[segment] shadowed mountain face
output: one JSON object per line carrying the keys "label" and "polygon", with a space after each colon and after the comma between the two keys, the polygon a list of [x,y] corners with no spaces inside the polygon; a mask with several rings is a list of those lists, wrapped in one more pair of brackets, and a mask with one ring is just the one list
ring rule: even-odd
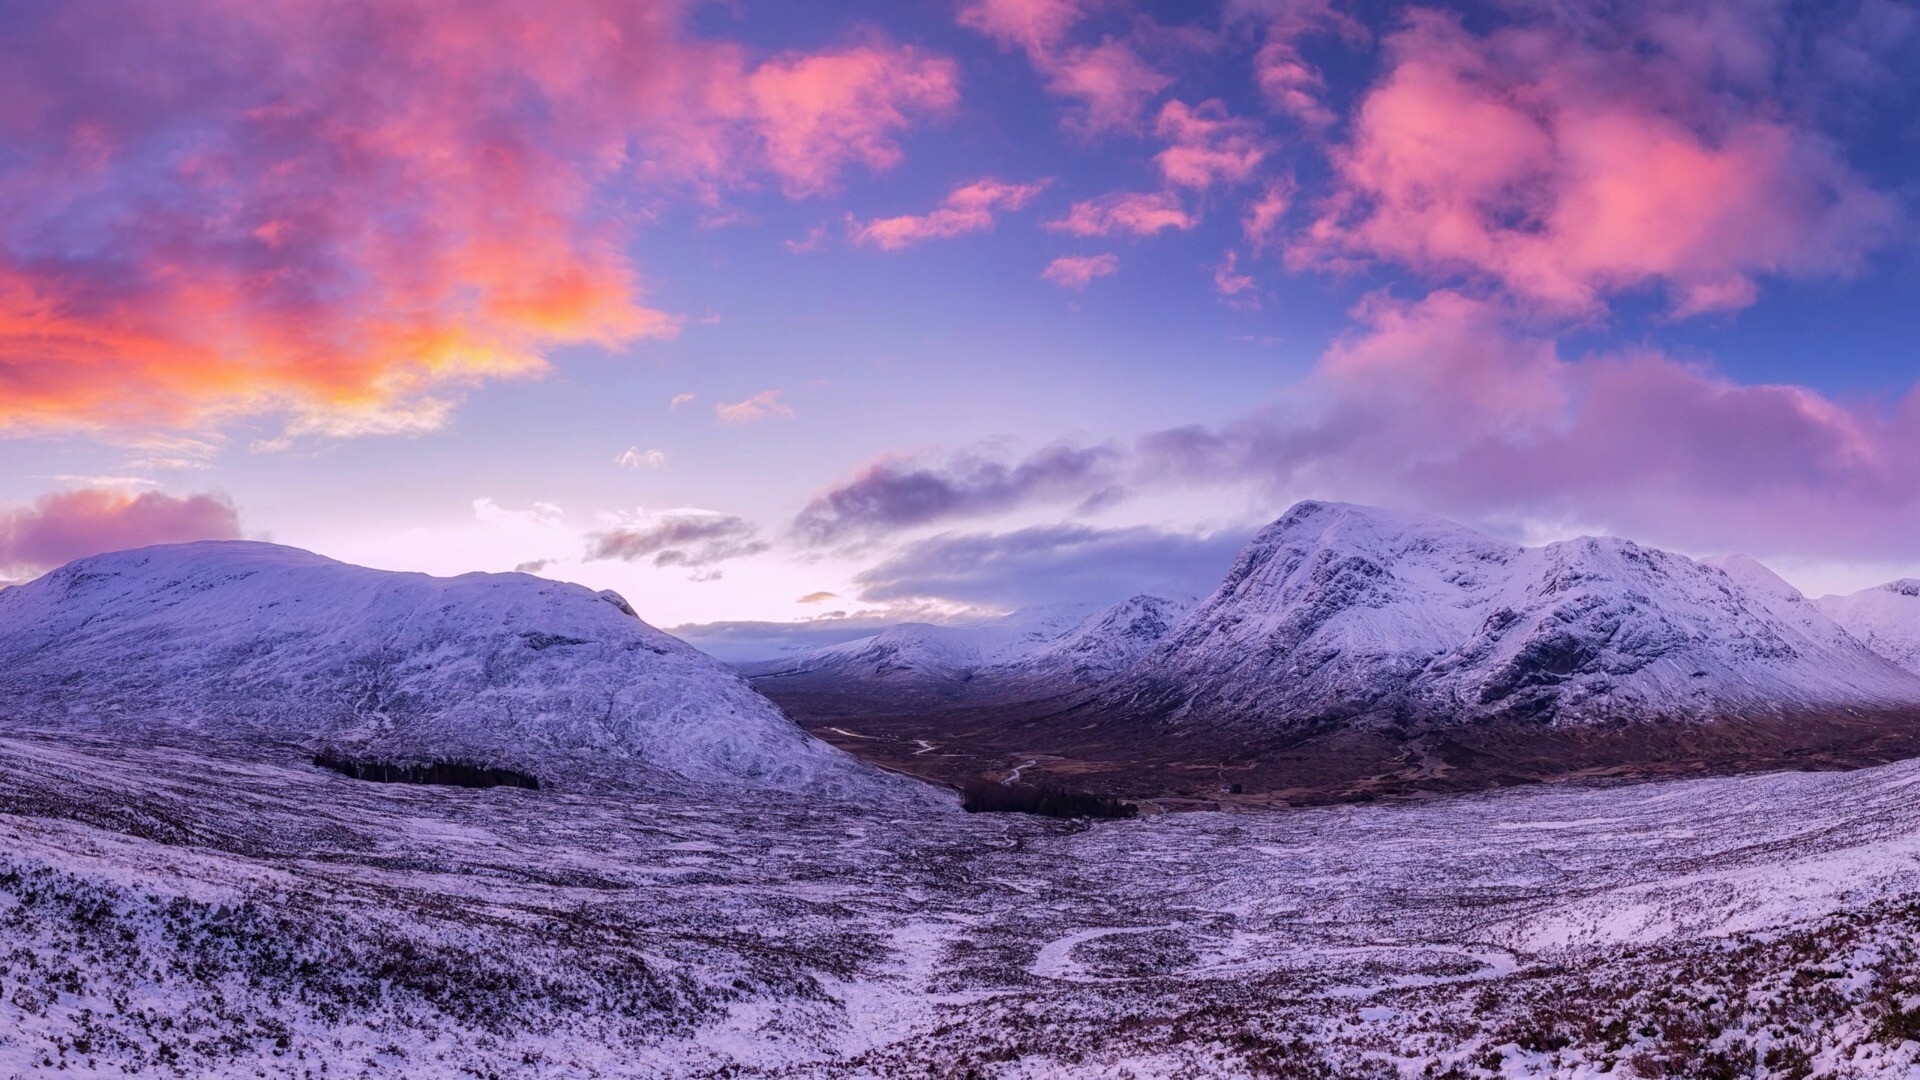
{"label": "shadowed mountain face", "polygon": [[590,776],[788,790],[856,790],[889,780],[807,736],[738,676],[688,645],[645,624],[620,596],[518,574],[471,574],[449,579],[364,569],[291,548],[248,542],[210,542],[143,549],[80,560],[27,585],[0,590],[0,687],[10,725],[106,729],[132,737],[200,737],[338,749],[353,757],[401,763],[457,761],[522,769],[563,789]]}
{"label": "shadowed mountain face", "polygon": [[763,678],[755,683],[809,725],[859,733],[841,745],[917,772],[1032,766],[1141,796],[1160,791],[1213,794],[1233,783],[1304,796],[1443,789],[1576,774],[1767,767],[1793,763],[1830,767],[1904,755],[1920,712],[1920,678],[1866,646],[1757,562],[1737,557],[1708,564],[1614,538],[1582,538],[1531,549],[1505,543],[1442,520],[1342,504],[1299,503],[1249,543],[1214,592],[1112,674],[1044,685],[1023,700],[925,702],[821,671],[804,687]]}

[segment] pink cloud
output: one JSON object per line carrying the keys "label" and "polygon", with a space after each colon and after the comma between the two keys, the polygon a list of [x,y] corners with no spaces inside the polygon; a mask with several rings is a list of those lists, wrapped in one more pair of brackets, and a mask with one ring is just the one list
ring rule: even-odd
{"label": "pink cloud", "polygon": [[1334,112],[1322,101],[1326,80],[1318,68],[1305,59],[1300,48],[1302,40],[1317,34],[1334,33],[1351,43],[1365,42],[1370,35],[1358,21],[1334,8],[1330,0],[1246,0],[1237,8],[1241,16],[1259,18],[1263,23],[1264,36],[1253,62],[1255,81],[1270,107],[1313,129],[1328,128],[1336,119]]}
{"label": "pink cloud", "polygon": [[669,406],[670,410],[679,408],[681,405],[690,403],[697,399],[697,395],[691,392],[684,392],[679,394],[674,395],[670,400]]}
{"label": "pink cloud", "polygon": [[1179,197],[1171,192],[1138,193],[1118,192],[1074,203],[1065,217],[1045,224],[1046,229],[1082,237],[1105,236],[1116,233],[1149,236],[1168,229],[1184,231],[1193,228],[1199,221],[1181,205]]}
{"label": "pink cloud", "polygon": [[1147,64],[1129,42],[1109,38],[1098,45],[1072,50],[1042,67],[1050,93],[1079,102],[1081,111],[1070,118],[1071,126],[1085,134],[1135,130],[1149,101],[1174,81]]}
{"label": "pink cloud", "polygon": [[1069,31],[1097,6],[1099,0],[964,0],[956,14],[960,25],[984,33],[1003,46],[1019,48],[1034,57],[1053,53],[1065,43]]}
{"label": "pink cloud", "polygon": [[1712,91],[1688,58],[1666,51],[1605,48],[1557,26],[1524,26],[1476,38],[1448,16],[1418,11],[1387,43],[1389,72],[1361,103],[1349,142],[1333,151],[1337,188],[1289,254],[1293,265],[1338,265],[1355,258],[1382,258],[1434,275],[1468,275],[1491,280],[1541,308],[1565,314],[1592,313],[1610,293],[1656,285],[1667,291],[1676,315],[1737,308],[1754,300],[1756,275],[1846,273],[1897,218],[1894,204],[1848,169],[1827,140],[1784,119],[1771,101]]}
{"label": "pink cloud", "polygon": [[851,233],[855,243],[874,246],[887,251],[899,250],[930,239],[946,238],[992,229],[997,211],[1022,209],[1045,188],[1045,182],[1010,184],[987,177],[955,188],[934,211],[926,215],[908,215],[877,219],[852,225]]}
{"label": "pink cloud", "polygon": [[1221,263],[1214,268],[1213,279],[1216,291],[1224,302],[1233,307],[1251,309],[1260,306],[1255,278],[1240,271],[1238,251],[1228,250]]}
{"label": "pink cloud", "polygon": [[12,226],[0,244],[0,426],[23,430],[200,426],[250,412],[291,411],[306,432],[414,430],[448,415],[447,392],[483,380],[539,374],[559,344],[610,346],[675,333],[680,320],[648,305],[631,250],[634,196],[704,198],[769,181],[796,198],[829,190],[847,169],[888,169],[901,158],[900,136],[958,100],[953,62],[879,38],[759,60],[735,43],[689,36],[678,1],[565,0],[532,8],[505,0],[312,3],[199,0],[136,6],[77,0],[33,9],[0,43],[13,101],[2,119],[11,163],[1,183]]}
{"label": "pink cloud", "polygon": [[912,47],[878,43],[825,53],[801,54],[767,61],[744,76],[748,116],[763,143],[766,166],[781,177],[789,195],[814,195],[832,188],[845,168],[856,163],[878,172],[896,165],[903,155],[895,136],[912,124],[915,115],[945,112],[958,102],[957,68],[950,59],[930,56]]}
{"label": "pink cloud", "polygon": [[1243,183],[1252,177],[1270,150],[1256,123],[1229,115],[1223,103],[1213,99],[1194,107],[1177,100],[1164,104],[1156,122],[1155,134],[1171,144],[1154,158],[1168,184],[1202,190],[1219,183]]}
{"label": "pink cloud", "polygon": [[1567,359],[1552,339],[1525,328],[1506,305],[1444,289],[1412,303],[1376,294],[1356,312],[1361,327],[1330,348],[1312,377],[1289,394],[1289,410],[1254,414],[1221,429],[1182,428],[1147,436],[1137,451],[1138,484],[1238,477],[1266,484],[1280,500],[1312,491],[1478,520],[1566,522],[1702,552],[1745,550],[1812,557],[1886,558],[1908,555],[1920,518],[1920,389],[1892,402],[1841,403],[1799,385],[1740,385],[1709,368],[1644,349]]}
{"label": "pink cloud", "polygon": [[1094,279],[1115,274],[1119,264],[1117,255],[1108,253],[1089,256],[1060,256],[1051,261],[1041,274],[1043,279],[1063,288],[1082,290]]}
{"label": "pink cloud", "polygon": [[1048,93],[1075,103],[1067,126],[1086,135],[1136,130],[1148,102],[1174,81],[1145,62],[1131,38],[1107,36],[1095,44],[1075,44],[1069,40],[1073,31],[1100,3],[1096,0],[964,0],[957,15],[961,25],[985,34],[1005,48],[1022,50],[1044,80]]}
{"label": "pink cloud", "polygon": [[1254,254],[1260,254],[1277,239],[1280,226],[1293,201],[1295,186],[1291,179],[1269,182],[1260,195],[1248,205],[1242,224],[1245,237]]}
{"label": "pink cloud", "polygon": [[172,496],[152,491],[135,494],[112,488],[87,488],[44,495],[28,507],[0,508],[0,572],[35,575],[78,558],[110,551],[197,540],[232,539],[239,537],[238,514],[233,504],[221,495]]}
{"label": "pink cloud", "polygon": [[732,403],[715,403],[714,414],[720,423],[738,426],[774,418],[791,418],[796,415],[795,410],[780,400],[782,392],[778,390],[766,390],[741,401]]}

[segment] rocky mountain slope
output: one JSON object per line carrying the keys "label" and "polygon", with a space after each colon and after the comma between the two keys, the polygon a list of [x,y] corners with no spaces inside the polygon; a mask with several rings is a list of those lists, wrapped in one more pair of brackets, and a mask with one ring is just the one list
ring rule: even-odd
{"label": "rocky mountain slope", "polygon": [[659,776],[701,784],[795,790],[856,790],[882,781],[878,773],[806,735],[725,666],[642,621],[619,595],[517,574],[476,574],[442,578],[358,568],[293,548],[253,542],[207,542],[127,551],[80,560],[31,583],[0,591],[0,712],[16,725],[106,729],[130,735],[200,735],[290,743],[388,759],[460,759],[524,769],[561,786],[585,776]]}
{"label": "rocky mountain slope", "polygon": [[1877,653],[1905,669],[1920,673],[1920,579],[1901,579],[1847,595],[1828,595],[1813,602],[1819,611]]}
{"label": "rocky mountain slope", "polygon": [[1462,722],[1498,720],[1583,724],[1620,720],[1682,720],[1920,704],[1920,679],[1869,650],[1751,559],[1717,567],[1619,539],[1586,537],[1530,549],[1504,543],[1438,519],[1337,503],[1304,502],[1291,509],[1246,547],[1218,589],[1137,664],[1101,693],[1092,711],[1182,723],[1276,730],[1310,730],[1334,722]]}

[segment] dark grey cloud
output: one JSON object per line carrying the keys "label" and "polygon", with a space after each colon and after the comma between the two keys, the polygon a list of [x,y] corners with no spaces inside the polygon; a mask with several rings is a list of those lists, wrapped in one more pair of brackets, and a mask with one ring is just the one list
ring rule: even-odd
{"label": "dark grey cloud", "polygon": [[988,607],[1012,608],[1067,601],[1110,603],[1144,591],[1169,595],[1202,595],[1211,592],[1255,529],[1221,531],[1205,535],[1182,534],[1146,527],[1108,529],[1063,525],[1024,529],[1004,534],[946,534],[918,541],[857,576],[864,601],[881,602],[935,599]]}
{"label": "dark grey cloud", "polygon": [[718,562],[763,552],[769,545],[759,538],[756,525],[740,517],[718,514],[690,514],[667,517],[642,527],[608,529],[588,536],[587,560],[649,561],[656,567],[706,567]]}
{"label": "dark grey cloud", "polygon": [[879,535],[931,523],[981,516],[1040,501],[1064,500],[1096,505],[1116,500],[1123,494],[1118,482],[1123,453],[1109,446],[1076,447],[1062,444],[1043,449],[1014,464],[967,452],[938,463],[887,459],[874,464],[849,481],[818,496],[803,509],[794,522],[794,532],[806,542],[821,544]]}

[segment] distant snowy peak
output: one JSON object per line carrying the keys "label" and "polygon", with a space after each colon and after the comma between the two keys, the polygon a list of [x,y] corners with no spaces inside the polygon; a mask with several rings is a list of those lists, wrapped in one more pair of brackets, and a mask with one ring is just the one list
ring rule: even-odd
{"label": "distant snowy peak", "polygon": [[1813,602],[1819,610],[1881,656],[1909,671],[1920,672],[1920,580],[1904,578],[1847,595],[1830,595]]}
{"label": "distant snowy peak", "polygon": [[1760,564],[1738,559],[1716,567],[1616,538],[1582,538],[1531,549],[1497,541],[1448,521],[1345,504],[1310,502],[1297,505],[1253,540],[1215,591],[1136,667],[1101,695],[1104,708],[1286,730],[1353,718],[1466,720],[1499,718],[1578,722],[1641,718],[1697,718],[1738,711],[1920,703],[1920,680],[1871,653]]}
{"label": "distant snowy peak", "polygon": [[238,541],[161,546],[82,559],[28,584],[0,591],[0,687],[16,720],[272,740],[398,758],[464,758],[528,769],[559,783],[583,764],[611,773],[651,770],[706,784],[792,789],[857,788],[876,782],[872,771],[807,736],[718,661],[642,622],[621,596],[519,574],[469,574],[448,579],[356,567],[293,548]]}
{"label": "distant snowy peak", "polygon": [[804,652],[783,660],[750,666],[750,670],[778,668],[800,671],[832,670],[850,677],[878,678],[921,677],[937,679],[964,678],[978,670],[1016,662],[1065,633],[1087,617],[1088,605],[1067,604],[1025,609],[995,619],[959,624],[904,623],[892,626],[872,636]]}
{"label": "distant snowy peak", "polygon": [[1190,598],[1173,598],[1141,594],[1096,613],[1065,633],[1004,666],[1038,674],[1067,674],[1083,680],[1103,678],[1124,671],[1162,641],[1195,602]]}
{"label": "distant snowy peak", "polygon": [[1096,679],[1123,669],[1157,643],[1192,601],[1140,595],[1108,608],[1090,610],[1090,605],[1064,604],[1023,610],[995,619],[956,625],[909,623],[896,625],[869,637],[812,650],[774,661],[743,665],[741,669],[754,678],[812,676],[875,683],[957,684],[988,677]]}

